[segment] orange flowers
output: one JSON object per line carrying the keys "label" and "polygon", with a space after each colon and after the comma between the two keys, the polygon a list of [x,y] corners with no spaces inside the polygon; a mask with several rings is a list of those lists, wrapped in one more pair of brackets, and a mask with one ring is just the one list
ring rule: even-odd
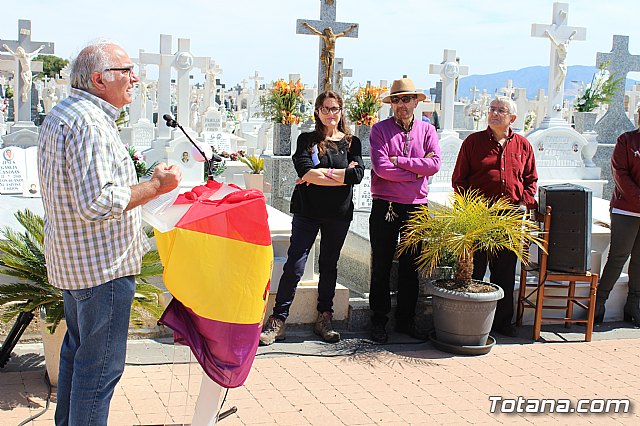
{"label": "orange flowers", "polygon": [[259,115],[278,123],[287,124],[298,124],[306,117],[299,110],[299,105],[304,102],[304,98],[303,94],[304,86],[300,80],[287,82],[282,79],[278,79],[268,93],[260,97],[259,103],[262,111]]}
{"label": "orange flowers", "polygon": [[382,106],[381,95],[384,91],[382,87],[368,85],[368,86],[357,89],[353,95],[348,98],[346,102],[347,106],[347,115],[350,121],[351,121],[357,125],[362,125],[371,126],[377,122],[378,118],[377,114],[381,107]]}

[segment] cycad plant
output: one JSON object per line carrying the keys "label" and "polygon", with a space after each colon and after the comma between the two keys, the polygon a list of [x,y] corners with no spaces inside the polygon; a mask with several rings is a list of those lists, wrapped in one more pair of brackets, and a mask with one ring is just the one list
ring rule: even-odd
{"label": "cycad plant", "polygon": [[540,232],[535,222],[523,219],[524,214],[518,207],[513,205],[505,198],[492,202],[474,189],[461,193],[454,193],[451,206],[423,206],[413,213],[405,225],[405,231],[399,245],[399,251],[418,251],[417,267],[428,274],[438,267],[445,255],[450,254],[455,258],[455,267],[454,280],[465,282],[471,281],[473,270],[473,253],[479,250],[488,252],[490,256],[501,250],[509,250],[515,253],[525,265],[529,260],[522,257],[522,248],[524,243],[534,243],[541,246]]}
{"label": "cycad plant", "polygon": [[261,158],[254,155],[248,156],[242,156],[238,159],[250,168],[252,174],[261,174],[264,170],[264,159]]}
{"label": "cycad plant", "polygon": [[[18,282],[0,285],[0,306],[2,310],[1,321],[9,322],[21,312],[31,312],[37,309],[43,309],[49,332],[53,333],[64,315],[63,291],[51,285],[48,281],[43,247],[44,243],[44,223],[43,218],[27,209],[15,213],[16,220],[25,228],[25,232],[18,232],[6,226],[0,232],[0,273],[17,278]],[[154,250],[147,253],[143,258],[141,272],[136,278],[136,291],[130,319],[135,326],[142,326],[143,311],[159,319],[163,309],[158,303],[158,294],[163,291],[146,281],[148,277],[160,275],[162,271],[158,253]]]}

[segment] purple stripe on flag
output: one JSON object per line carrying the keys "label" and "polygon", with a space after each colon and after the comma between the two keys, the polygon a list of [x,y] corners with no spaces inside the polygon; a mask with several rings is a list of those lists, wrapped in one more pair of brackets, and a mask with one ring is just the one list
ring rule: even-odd
{"label": "purple stripe on flag", "polygon": [[174,298],[166,309],[158,322],[174,330],[174,342],[188,345],[205,372],[213,381],[226,388],[233,388],[243,385],[249,373],[257,351],[260,329],[260,324],[238,324],[221,322],[201,317]]}

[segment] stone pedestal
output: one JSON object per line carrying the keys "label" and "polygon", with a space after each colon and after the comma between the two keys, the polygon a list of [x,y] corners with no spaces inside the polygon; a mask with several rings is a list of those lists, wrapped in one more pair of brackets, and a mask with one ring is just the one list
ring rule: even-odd
{"label": "stone pedestal", "polygon": [[269,199],[269,203],[275,208],[285,213],[289,213],[289,207],[291,198],[297,177],[291,157],[287,156],[277,156],[264,156],[265,164],[265,192]]}
{"label": "stone pedestal", "polygon": [[275,156],[286,156],[291,155],[291,125],[287,125],[279,123],[274,123],[273,152]]}
{"label": "stone pedestal", "polygon": [[593,158],[594,163],[601,169],[601,179],[607,181],[603,188],[602,198],[610,201],[614,185],[611,169],[611,158],[615,144],[598,144],[597,150]]}
{"label": "stone pedestal", "polygon": [[355,126],[355,135],[360,139],[362,148],[362,157],[366,157],[370,156],[370,137],[371,127],[365,125]]}

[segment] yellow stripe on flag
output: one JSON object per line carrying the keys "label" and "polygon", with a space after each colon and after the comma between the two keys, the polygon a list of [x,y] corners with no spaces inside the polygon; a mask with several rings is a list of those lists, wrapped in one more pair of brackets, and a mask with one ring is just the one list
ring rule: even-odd
{"label": "yellow stripe on flag", "polygon": [[261,322],[266,302],[264,298],[267,284],[270,279],[273,265],[273,251],[271,246],[262,246],[223,237],[176,228],[168,233],[156,233],[156,241],[164,266],[164,283],[173,296],[200,316],[217,321],[240,324],[256,324]]}

